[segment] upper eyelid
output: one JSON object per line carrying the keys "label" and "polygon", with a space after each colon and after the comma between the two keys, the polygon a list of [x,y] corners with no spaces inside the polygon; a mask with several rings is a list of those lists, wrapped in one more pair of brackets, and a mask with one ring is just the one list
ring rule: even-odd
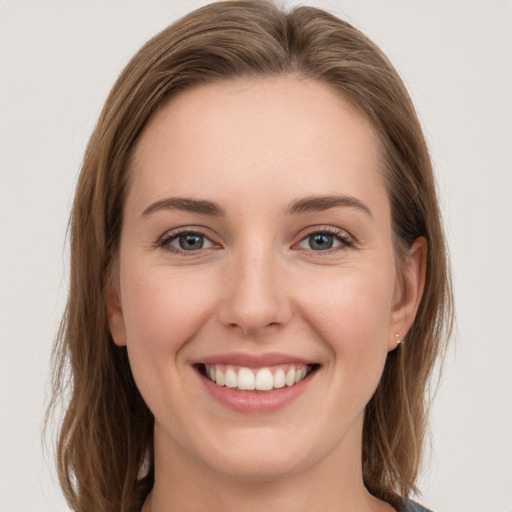
{"label": "upper eyelid", "polygon": [[166,230],[159,238],[160,239],[171,238],[179,235],[185,233],[190,233],[199,234],[208,238],[212,238],[211,230],[205,227],[193,225],[194,226],[182,226]]}
{"label": "upper eyelid", "polygon": [[354,242],[355,242],[355,237],[349,232],[345,229],[333,226],[325,225],[317,225],[302,229],[298,236],[302,240],[306,237],[312,234],[317,233],[328,233],[334,235],[340,236],[342,238],[347,238]]}
{"label": "upper eyelid", "polygon": [[[207,233],[208,229],[203,227],[197,226],[184,226],[182,227],[174,228],[167,231],[157,239],[156,244],[159,247],[163,247],[171,241],[175,239],[181,235],[187,233],[200,235],[206,238],[213,244],[218,246],[221,245],[215,238]],[[197,251],[190,251],[193,252],[199,252]]]}
{"label": "upper eyelid", "polygon": [[[299,240],[293,244],[293,247],[300,251],[311,252],[319,256],[326,256],[330,254],[337,253],[344,250],[358,248],[357,240],[348,232],[344,229],[332,226],[311,226],[311,228],[300,236]],[[315,251],[314,249],[310,249],[298,247],[300,244],[310,236],[317,233],[326,233],[337,238],[339,240],[340,246],[320,251]]]}

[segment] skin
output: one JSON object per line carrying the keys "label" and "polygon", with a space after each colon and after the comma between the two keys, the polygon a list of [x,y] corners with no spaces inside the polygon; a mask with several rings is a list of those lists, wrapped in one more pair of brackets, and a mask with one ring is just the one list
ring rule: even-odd
{"label": "skin", "polygon": [[[109,325],[116,344],[127,346],[134,378],[155,419],[155,486],[143,510],[152,512],[225,510],[334,511],[391,511],[392,507],[368,494],[362,482],[361,443],[364,410],[380,380],[388,351],[396,348],[395,332],[404,337],[414,318],[423,289],[426,248],[422,238],[413,244],[400,281],[393,251],[389,201],[379,169],[379,143],[371,124],[340,95],[322,83],[287,77],[198,86],[174,97],[150,119],[137,145],[128,196],[125,205],[119,256],[116,270],[117,286],[108,296]],[[204,357],[232,352],[254,354],[277,352],[314,361],[320,365],[300,397],[276,412],[253,415],[238,413],[211,399],[192,363]],[[363,207],[343,204],[319,211],[289,212],[291,202],[315,196],[348,196],[358,200]],[[222,216],[173,208],[148,207],[172,196],[215,202],[225,212]],[[181,227],[206,236],[202,250],[180,252],[176,229]],[[327,230],[336,232],[331,250],[313,250],[309,235]]]}

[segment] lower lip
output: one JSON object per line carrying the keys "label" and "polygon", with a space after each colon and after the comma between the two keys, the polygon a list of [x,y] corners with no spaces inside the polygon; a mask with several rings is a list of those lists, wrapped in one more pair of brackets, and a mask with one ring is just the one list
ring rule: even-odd
{"label": "lower lip", "polygon": [[240,391],[224,386],[219,386],[199,373],[199,376],[210,395],[220,404],[240,413],[251,413],[258,414],[274,412],[285,407],[302,395],[318,371],[314,371],[301,381],[293,386],[282,388],[267,392],[247,391]]}

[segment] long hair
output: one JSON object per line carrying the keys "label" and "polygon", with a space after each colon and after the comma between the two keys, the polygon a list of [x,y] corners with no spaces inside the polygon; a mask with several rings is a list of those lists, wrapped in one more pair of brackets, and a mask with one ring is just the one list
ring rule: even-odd
{"label": "long hair", "polygon": [[382,145],[381,168],[390,201],[395,252],[399,270],[413,241],[422,235],[429,243],[425,287],[419,310],[405,343],[388,355],[382,379],[365,412],[362,455],[364,484],[377,496],[388,501],[415,493],[426,432],[430,378],[450,332],[452,317],[452,297],[446,248],[430,158],[422,130],[409,96],[397,72],[383,54],[366,36],[349,24],[317,8],[299,7],[286,11],[265,0],[219,2],[202,7],[173,24],[146,43],[124,69],[110,93],[89,142],[83,162],[70,221],[71,267],[69,298],[54,350],[54,394],[49,412],[64,394],[71,395],[58,438],[57,457],[60,482],[71,508],[77,512],[126,512],[138,510],[154,483],[153,418],[136,387],[130,369],[126,349],[115,345],[108,330],[106,311],[106,291],[110,285],[110,270],[118,251],[123,206],[130,180],[130,161],[137,141],[149,118],[166,99],[197,84],[225,82],[236,78],[291,75],[321,81],[340,93],[371,121]]}

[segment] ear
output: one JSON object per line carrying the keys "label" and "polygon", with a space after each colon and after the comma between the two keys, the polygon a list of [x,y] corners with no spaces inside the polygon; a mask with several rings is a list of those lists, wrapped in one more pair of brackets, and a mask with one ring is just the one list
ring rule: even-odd
{"label": "ear", "polygon": [[126,346],[126,332],[122,307],[120,301],[119,292],[114,285],[108,287],[110,288],[107,294],[106,306],[109,329],[115,344],[119,346]]}
{"label": "ear", "polygon": [[388,336],[388,350],[392,350],[396,348],[398,343],[404,338],[412,325],[422,298],[425,282],[427,256],[428,248],[426,239],[420,236],[412,245],[404,262],[402,279],[397,283],[390,326],[390,332]]}

